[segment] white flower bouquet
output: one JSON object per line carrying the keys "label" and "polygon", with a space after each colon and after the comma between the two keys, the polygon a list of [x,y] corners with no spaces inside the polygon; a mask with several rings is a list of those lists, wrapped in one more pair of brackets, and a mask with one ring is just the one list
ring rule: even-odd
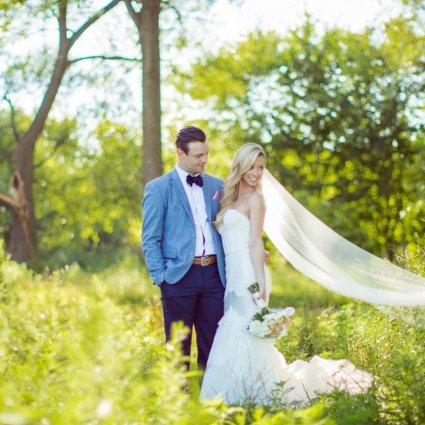
{"label": "white flower bouquet", "polygon": [[[295,310],[293,307],[288,307],[284,309],[271,309],[264,305],[256,314],[254,314],[248,326],[248,331],[254,336],[262,338],[279,338],[285,336],[289,322],[289,318],[294,314]],[[248,291],[255,295],[259,292],[259,286],[257,282],[248,287]]]}

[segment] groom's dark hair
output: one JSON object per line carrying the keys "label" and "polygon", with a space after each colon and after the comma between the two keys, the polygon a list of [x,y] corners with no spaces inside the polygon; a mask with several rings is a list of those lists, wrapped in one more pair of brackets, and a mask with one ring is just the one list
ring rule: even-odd
{"label": "groom's dark hair", "polygon": [[206,142],[206,136],[204,131],[197,127],[193,126],[187,126],[178,131],[177,138],[175,143],[177,148],[181,149],[187,155],[189,150],[188,145],[189,143],[198,141],[201,142]]}

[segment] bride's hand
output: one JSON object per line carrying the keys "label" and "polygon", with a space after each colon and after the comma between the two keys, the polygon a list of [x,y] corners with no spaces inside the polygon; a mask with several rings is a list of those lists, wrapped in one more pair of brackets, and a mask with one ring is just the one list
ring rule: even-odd
{"label": "bride's hand", "polygon": [[253,299],[254,303],[260,306],[264,305],[265,307],[265,303],[267,299],[266,287],[261,287],[259,292],[253,294]]}

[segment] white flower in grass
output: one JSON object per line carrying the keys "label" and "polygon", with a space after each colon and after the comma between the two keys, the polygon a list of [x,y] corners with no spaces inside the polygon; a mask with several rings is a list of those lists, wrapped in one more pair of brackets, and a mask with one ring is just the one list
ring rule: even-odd
{"label": "white flower in grass", "polygon": [[108,399],[101,399],[96,409],[96,413],[98,418],[103,418],[109,415],[112,411],[112,402]]}
{"label": "white flower in grass", "polygon": [[0,422],[1,424],[10,425],[24,425],[29,423],[26,417],[20,413],[4,412],[0,414]]}

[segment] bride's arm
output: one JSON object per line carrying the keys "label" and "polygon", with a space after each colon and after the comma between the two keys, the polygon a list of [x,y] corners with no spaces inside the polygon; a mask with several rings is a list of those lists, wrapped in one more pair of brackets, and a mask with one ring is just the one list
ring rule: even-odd
{"label": "bride's arm", "polygon": [[260,288],[259,297],[266,301],[266,291],[264,265],[264,246],[262,236],[265,214],[265,204],[262,194],[255,192],[249,197],[250,219],[250,232],[249,245],[250,255],[256,278]]}

